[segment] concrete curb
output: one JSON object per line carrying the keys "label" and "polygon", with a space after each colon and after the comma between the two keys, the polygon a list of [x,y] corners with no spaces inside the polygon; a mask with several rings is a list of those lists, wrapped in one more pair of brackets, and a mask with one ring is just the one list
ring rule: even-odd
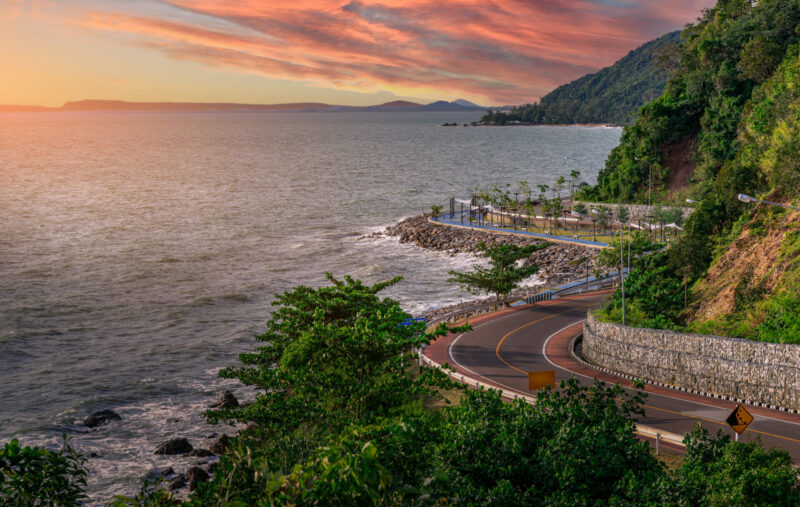
{"label": "concrete curb", "polygon": [[[501,393],[501,397],[511,400],[521,399],[535,406],[536,399],[535,397],[518,393],[495,386],[485,382],[481,382],[465,374],[444,367],[425,355],[425,349],[424,347],[419,350],[418,354],[420,361],[420,365],[426,365],[430,367],[438,369],[443,372],[451,379],[470,386],[477,389],[483,388],[496,389]],[[655,439],[657,443],[663,441],[677,446],[684,447],[683,438],[681,435],[660,430],[647,426],[636,424],[636,433],[640,436],[647,438]],[[574,347],[575,341],[582,335],[577,335],[570,343],[570,354],[574,356]],[[579,362],[585,363],[582,359],[575,357]]]}
{"label": "concrete curb", "polygon": [[630,380],[639,380],[647,384],[682,392],[710,398],[739,403],[747,405],[779,411],[795,415],[800,415],[800,410],[782,407],[771,404],[751,400],[747,400],[724,395],[713,394],[694,389],[638,378],[628,374],[618,372],[589,363],[575,353],[575,347],[578,341],[582,339],[583,333],[581,333],[571,340],[569,350],[570,356],[577,362],[583,366],[598,371]]}

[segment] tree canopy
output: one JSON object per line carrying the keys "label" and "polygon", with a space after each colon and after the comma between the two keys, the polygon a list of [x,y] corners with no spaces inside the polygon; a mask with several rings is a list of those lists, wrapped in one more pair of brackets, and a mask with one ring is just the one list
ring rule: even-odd
{"label": "tree canopy", "polygon": [[508,111],[489,111],[480,119],[483,123],[506,124],[516,122],[535,124],[563,124],[586,123],[628,124],[636,120],[636,114],[640,107],[660,95],[664,89],[667,79],[667,72],[659,57],[663,53],[671,51],[671,46],[678,42],[679,32],[673,32],[646,43],[631,51],[613,65],[560,86],[541,98],[539,102],[517,106]]}
{"label": "tree canopy", "polygon": [[538,272],[538,266],[531,264],[517,263],[527,258],[534,252],[550,246],[546,243],[534,244],[523,247],[507,244],[498,244],[488,245],[481,243],[478,247],[485,257],[489,258],[489,267],[476,266],[472,271],[463,273],[452,270],[448,272],[451,276],[448,281],[460,284],[472,293],[486,292],[495,294],[498,300],[508,295],[524,279]]}

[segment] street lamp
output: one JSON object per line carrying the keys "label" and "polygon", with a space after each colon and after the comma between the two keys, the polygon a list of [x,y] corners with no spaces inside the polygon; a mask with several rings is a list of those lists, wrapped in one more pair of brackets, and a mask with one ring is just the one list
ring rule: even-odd
{"label": "street lamp", "polygon": [[652,166],[651,162],[647,159],[645,159],[635,158],[635,161],[640,162],[647,162],[649,169],[649,178],[648,201],[648,206],[652,206],[651,198],[652,188]]}
{"label": "street lamp", "polygon": [[[622,238],[623,232],[623,225],[621,221],[618,221],[620,229],[619,235],[620,249],[620,264],[619,275],[621,282],[622,308],[622,324],[625,325],[626,323],[625,288],[625,280],[622,271],[624,264],[624,254]],[[596,209],[592,209],[592,214],[602,215],[611,218],[609,214],[603,213]]]}
{"label": "street lamp", "polygon": [[792,206],[764,200],[760,199],[744,194],[740,193],[737,197],[739,201],[747,203],[762,203],[770,205],[777,206],[789,209],[800,210],[800,208]]}
{"label": "street lamp", "polygon": [[576,237],[577,239],[578,226],[580,222],[580,219],[582,215],[576,211],[572,210],[570,213],[572,216],[577,218],[576,223],[575,229],[576,233]]}

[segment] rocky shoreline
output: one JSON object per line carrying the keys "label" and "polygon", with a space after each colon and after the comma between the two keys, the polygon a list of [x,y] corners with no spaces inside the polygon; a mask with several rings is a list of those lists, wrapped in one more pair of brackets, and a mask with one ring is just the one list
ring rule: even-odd
{"label": "rocky shoreline", "polygon": [[[539,265],[538,277],[542,284],[531,287],[523,287],[512,292],[510,296],[522,298],[535,294],[543,290],[583,279],[589,274],[593,274],[598,267],[598,250],[578,245],[559,243],[552,243],[524,236],[497,234],[476,230],[464,229],[434,224],[428,221],[430,214],[422,214],[402,220],[381,231],[358,238],[365,239],[384,237],[397,237],[401,243],[412,243],[424,249],[447,252],[451,254],[476,254],[480,252],[478,248],[479,243],[494,244],[512,244],[518,246],[533,244],[549,243],[549,247],[535,252],[528,258],[528,262]],[[432,310],[422,315],[429,321],[447,313],[484,303],[494,301],[494,297],[472,299],[458,304]]]}
{"label": "rocky shoreline", "polygon": [[359,239],[383,237],[397,237],[401,243],[412,243],[424,249],[447,252],[451,254],[468,253],[476,254],[480,252],[478,248],[479,243],[494,244],[512,244],[518,246],[533,244],[549,243],[550,247],[535,252],[529,257],[528,261],[539,266],[539,279],[543,282],[543,286],[536,289],[537,292],[543,288],[557,286],[578,280],[597,270],[599,250],[578,245],[559,243],[551,243],[531,237],[491,233],[478,230],[464,229],[434,224],[428,221],[430,215],[426,214],[408,218],[388,227],[383,231],[376,232]]}

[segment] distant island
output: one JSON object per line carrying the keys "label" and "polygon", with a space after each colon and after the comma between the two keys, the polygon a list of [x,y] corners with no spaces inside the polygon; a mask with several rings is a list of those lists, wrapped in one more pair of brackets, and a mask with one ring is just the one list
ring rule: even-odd
{"label": "distant island", "polygon": [[680,32],[675,31],[646,43],[630,52],[611,66],[558,87],[535,103],[516,106],[507,111],[489,111],[478,123],[491,125],[584,124],[606,124],[625,125],[634,121],[640,107],[661,95],[666,85],[667,71],[655,64],[660,60],[668,61],[669,49],[679,41]]}
{"label": "distant island", "polygon": [[426,104],[399,100],[371,106],[347,106],[313,102],[303,103],[268,104],[218,103],[172,102],[132,102],[116,100],[85,100],[66,103],[60,107],[27,106],[23,105],[0,105],[0,113],[39,112],[110,111],[148,111],[171,112],[254,111],[287,112],[324,112],[351,111],[355,112],[384,111],[483,111],[488,109],[463,99],[459,99],[451,102],[441,100]]}

